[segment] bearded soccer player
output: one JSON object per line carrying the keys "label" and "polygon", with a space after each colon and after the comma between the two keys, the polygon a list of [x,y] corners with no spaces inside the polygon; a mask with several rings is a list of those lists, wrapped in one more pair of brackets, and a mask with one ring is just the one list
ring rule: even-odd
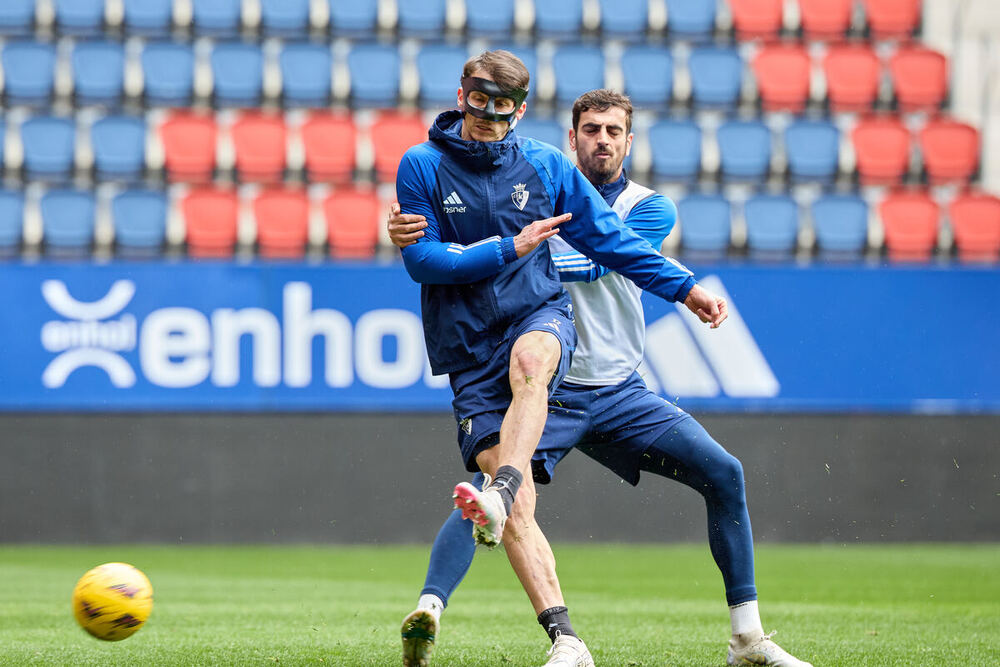
{"label": "bearded soccer player", "polygon": [[[556,236],[549,240],[556,266],[573,299],[579,340],[568,374],[550,398],[548,421],[532,462],[535,482],[549,483],[556,465],[574,446],[636,486],[642,470],[680,481],[703,494],[707,507],[710,549],[723,576],[732,629],[727,659],[729,665],[748,664],[809,667],[786,652],[764,634],[758,609],[753,567],[753,545],[741,464],[718,444],[691,416],[648,390],[636,371],[643,354],[645,330],[639,289],[634,283],[588,260]],[[625,223],[658,248],[676,223],[676,209],[671,201],[628,179],[621,165],[631,146],[631,103],[627,97],[605,89],[584,94],[574,103],[570,146],[576,153],[578,167]],[[468,524],[456,510],[438,533],[418,607],[403,622],[404,664],[427,665],[442,611],[471,564],[474,548]],[[419,217],[395,215],[389,222],[390,238],[402,247],[420,238],[426,225]],[[528,581],[539,574],[530,562],[516,564],[520,579]],[[568,651],[566,660],[554,664],[576,665]]]}

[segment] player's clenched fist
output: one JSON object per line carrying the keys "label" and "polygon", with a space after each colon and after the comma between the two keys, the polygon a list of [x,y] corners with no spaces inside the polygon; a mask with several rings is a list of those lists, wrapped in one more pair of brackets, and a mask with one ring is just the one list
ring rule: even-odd
{"label": "player's clenched fist", "polygon": [[697,315],[702,322],[711,324],[711,328],[718,328],[728,316],[727,303],[724,299],[715,295],[696,284],[685,299],[684,304],[687,308]]}

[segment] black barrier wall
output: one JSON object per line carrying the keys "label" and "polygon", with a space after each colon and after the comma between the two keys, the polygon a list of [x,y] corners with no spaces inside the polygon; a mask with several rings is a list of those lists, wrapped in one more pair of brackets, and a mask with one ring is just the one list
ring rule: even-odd
{"label": "black barrier wall", "polygon": [[[451,486],[469,476],[461,468],[450,415],[372,414],[188,415],[0,415],[0,542],[329,542],[333,543],[430,542],[449,509]],[[744,464],[754,534],[759,541],[823,541],[837,543],[916,540],[1000,540],[997,490],[1000,471],[1000,417],[828,416],[706,416],[701,422]],[[705,539],[704,510],[700,495],[677,483],[646,474],[636,489],[575,451],[559,466],[554,483],[540,489],[539,518],[548,536],[555,541],[688,541]]]}

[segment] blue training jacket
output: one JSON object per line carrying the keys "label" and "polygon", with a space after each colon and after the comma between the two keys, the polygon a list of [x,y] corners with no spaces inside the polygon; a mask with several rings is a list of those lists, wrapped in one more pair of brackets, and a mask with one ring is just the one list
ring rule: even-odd
{"label": "blue training jacket", "polygon": [[574,217],[559,227],[562,239],[599,264],[628,277],[640,287],[669,301],[682,301],[696,282],[688,269],[664,257],[645,240],[624,225],[582,173],[556,147],[510,132],[499,142],[464,141],[461,137],[462,112],[455,110],[441,113],[430,128],[428,141],[410,148],[400,163],[395,186],[402,213],[425,215],[428,225],[420,241],[402,249],[403,262],[411,278],[422,284],[422,317],[429,360],[434,374],[456,372],[487,360],[508,328],[544,306],[570,304],[545,243],[523,258],[517,258],[513,239],[529,223],[569,212]]}

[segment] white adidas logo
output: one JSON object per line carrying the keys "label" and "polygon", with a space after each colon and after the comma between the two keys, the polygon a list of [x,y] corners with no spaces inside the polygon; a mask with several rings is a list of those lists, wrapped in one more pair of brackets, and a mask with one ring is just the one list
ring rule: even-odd
{"label": "white adidas logo", "polygon": [[454,190],[443,202],[444,209],[445,213],[463,213],[467,210],[465,204]]}

